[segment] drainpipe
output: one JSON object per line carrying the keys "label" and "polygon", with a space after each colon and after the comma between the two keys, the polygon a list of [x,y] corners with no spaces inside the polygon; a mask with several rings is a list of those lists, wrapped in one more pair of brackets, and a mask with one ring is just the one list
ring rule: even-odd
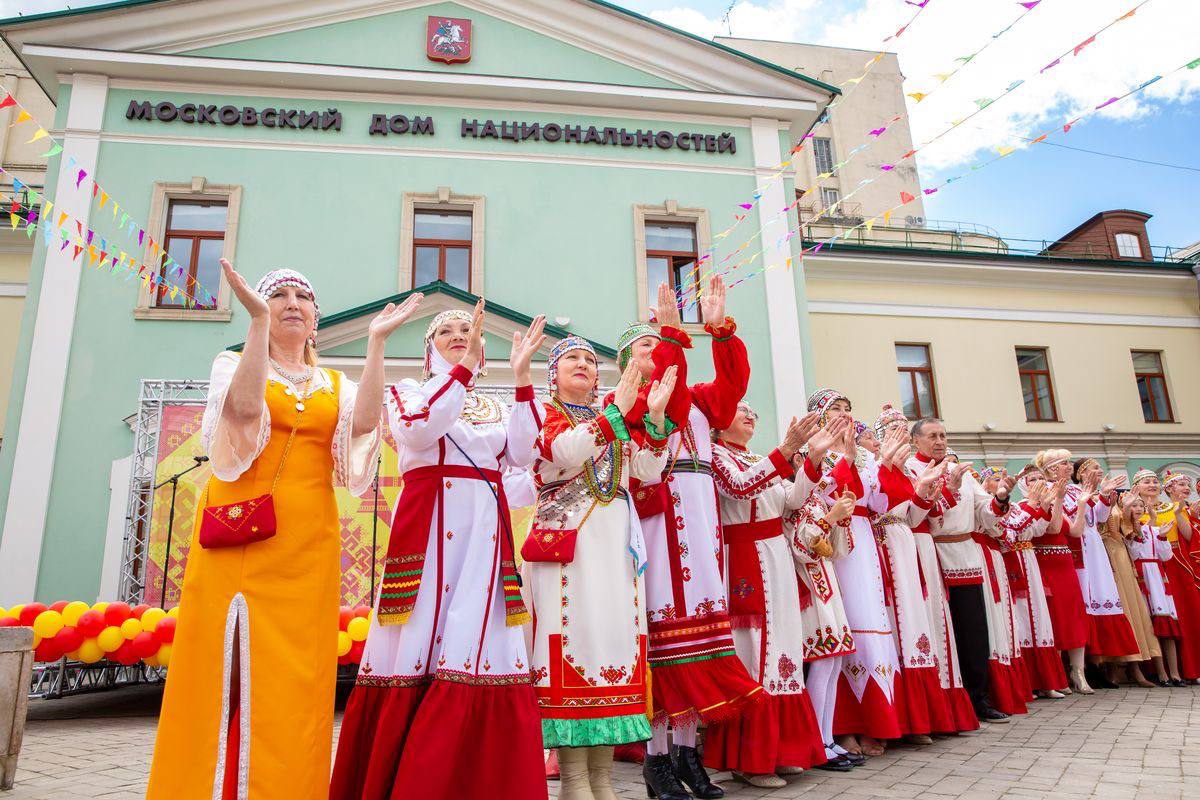
{"label": "drainpipe", "polygon": [[1200,300],[1200,261],[1196,262],[1198,263],[1193,264],[1191,268],[1193,272],[1196,277],[1197,282],[1198,300]]}

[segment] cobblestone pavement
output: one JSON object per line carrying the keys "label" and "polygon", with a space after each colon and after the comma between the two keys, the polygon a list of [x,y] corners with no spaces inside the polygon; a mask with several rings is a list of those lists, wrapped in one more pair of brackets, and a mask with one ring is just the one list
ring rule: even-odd
{"label": "cobblestone pavement", "polygon": [[[1015,718],[1011,724],[988,726],[979,733],[942,739],[927,747],[897,747],[849,774],[813,772],[793,777],[786,788],[765,791],[736,782],[727,773],[717,776],[730,798],[889,798],[966,798],[982,800],[997,798],[1090,798],[1151,800],[1200,797],[1200,689],[1122,689],[1052,701],[1036,701],[1028,716]],[[33,703],[14,791],[0,793],[0,800],[80,798],[142,798],[149,768],[160,692],[154,687],[140,687],[102,694]],[[629,799],[646,797],[636,765],[618,764],[615,783],[618,793]],[[550,782],[551,797],[557,794],[557,782]]]}

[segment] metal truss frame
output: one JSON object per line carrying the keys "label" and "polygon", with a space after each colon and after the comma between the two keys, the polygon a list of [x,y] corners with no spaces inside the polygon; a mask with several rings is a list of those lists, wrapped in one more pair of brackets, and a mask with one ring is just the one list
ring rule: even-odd
{"label": "metal truss frame", "polygon": [[164,682],[166,668],[147,666],[143,664],[124,666],[105,661],[92,664],[70,662],[65,658],[52,663],[34,665],[29,698],[57,699],[67,696],[107,690],[123,686]]}
{"label": "metal truss frame", "polygon": [[205,380],[173,380],[143,379],[140,386],[138,408],[134,428],[133,452],[120,572],[119,595],[122,600],[136,604],[141,602],[145,589],[145,562],[154,502],[153,490],[163,407],[167,405],[206,405],[209,381]]}

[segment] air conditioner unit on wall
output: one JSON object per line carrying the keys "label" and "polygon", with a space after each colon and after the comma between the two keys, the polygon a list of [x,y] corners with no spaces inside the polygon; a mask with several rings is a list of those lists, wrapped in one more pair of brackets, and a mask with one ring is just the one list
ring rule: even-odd
{"label": "air conditioner unit on wall", "polygon": [[926,219],[922,216],[909,215],[905,217],[905,223],[906,227],[915,228],[924,228],[926,224]]}

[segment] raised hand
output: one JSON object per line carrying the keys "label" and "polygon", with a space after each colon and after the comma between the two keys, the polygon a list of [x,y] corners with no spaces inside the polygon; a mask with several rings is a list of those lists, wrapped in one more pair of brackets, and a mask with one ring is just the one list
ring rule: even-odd
{"label": "raised hand", "polygon": [[929,500],[935,496],[945,475],[949,462],[943,461],[925,470],[918,479],[914,487],[916,492],[922,499]]}
{"label": "raised hand", "polygon": [[637,365],[631,361],[627,366],[622,375],[614,392],[614,402],[623,417],[634,407],[640,383],[640,371]]}
{"label": "raised hand", "polygon": [[1065,478],[1054,482],[1054,497],[1060,500],[1065,497],[1070,483]]}
{"label": "raised hand", "polygon": [[1017,480],[1015,476],[1009,476],[1006,468],[1001,470],[1000,482],[995,496],[1002,501],[1008,498]]}
{"label": "raised hand", "polygon": [[966,462],[955,465],[949,469],[947,480],[947,485],[951,492],[958,492],[961,488],[965,476],[973,462]]}
{"label": "raised hand", "polygon": [[483,326],[485,302],[482,298],[477,301],[472,313],[471,323],[468,335],[468,347],[460,359],[459,363],[473,372],[482,361],[484,348]]}
{"label": "raised hand", "polygon": [[231,262],[222,257],[219,261],[225,277],[238,301],[249,313],[252,319],[266,319],[269,315],[269,307],[266,301],[253,290],[241,275],[234,270]]}
{"label": "raised hand", "polygon": [[714,275],[710,278],[708,289],[700,299],[700,304],[703,322],[707,325],[720,326],[725,322],[726,287],[720,275]]}
{"label": "raised hand", "polygon": [[885,434],[881,447],[880,457],[882,466],[901,463],[897,457],[900,450],[904,445],[909,435],[900,427],[894,427]]}
{"label": "raised hand", "polygon": [[678,301],[675,292],[666,282],[660,284],[658,288],[657,303],[651,310],[660,326],[667,326],[679,329],[682,324]]}
{"label": "raised hand", "polygon": [[[677,379],[677,367],[673,365],[666,369],[662,377],[652,383],[648,393],[647,400],[648,409],[651,421],[657,426],[661,427],[665,418],[665,409],[672,395]],[[635,365],[631,363],[630,366],[635,368],[634,374],[635,388],[640,384],[641,376]]]}
{"label": "raised hand", "polygon": [[528,329],[524,334],[519,331],[514,333],[510,361],[514,374],[516,385],[521,386],[530,384],[530,366],[533,354],[541,347],[545,340],[544,330],[546,319],[544,315],[537,315]]}
{"label": "raised hand", "polygon": [[840,524],[851,517],[858,498],[847,488],[837,499],[831,508],[827,518],[831,523]]}
{"label": "raised hand", "polygon": [[374,337],[385,339],[389,336],[413,315],[419,306],[424,296],[421,292],[409,296],[400,306],[390,302],[371,322],[368,330],[369,337]]}
{"label": "raised hand", "polygon": [[818,429],[808,440],[808,458],[815,466],[819,466],[828,451],[840,441],[843,430],[848,423],[846,417],[836,417],[823,428]]}
{"label": "raised hand", "polygon": [[799,419],[793,417],[786,432],[783,440],[779,446],[780,453],[786,458],[790,460],[795,453],[809,440],[815,428],[817,415],[812,412]]}

